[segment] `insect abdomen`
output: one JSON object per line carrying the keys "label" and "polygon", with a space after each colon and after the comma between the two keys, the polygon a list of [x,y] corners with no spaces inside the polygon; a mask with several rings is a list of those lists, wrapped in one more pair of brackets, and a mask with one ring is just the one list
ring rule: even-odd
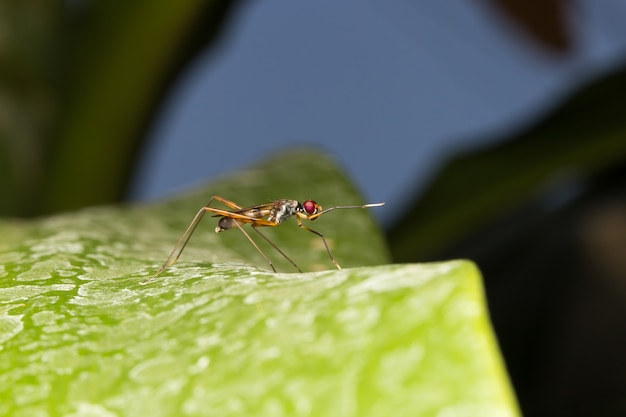
{"label": "insect abdomen", "polygon": [[235,227],[236,220],[232,218],[226,217],[221,217],[215,229],[215,232],[218,233],[229,229],[233,227]]}

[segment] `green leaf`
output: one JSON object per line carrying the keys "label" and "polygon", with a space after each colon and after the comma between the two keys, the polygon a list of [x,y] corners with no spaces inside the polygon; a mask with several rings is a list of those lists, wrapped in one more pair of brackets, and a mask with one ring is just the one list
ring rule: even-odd
{"label": "green leaf", "polygon": [[[245,205],[263,202],[261,195],[272,197],[316,198],[322,204],[360,204],[359,196],[328,157],[312,152],[289,153],[216,182],[204,189],[152,206],[93,208],[30,222],[0,221],[0,415],[23,416],[201,416],[290,416],[519,415],[488,319],[478,271],[472,263],[463,261],[423,265],[376,265],[387,261],[387,251],[368,210],[338,210],[322,216],[314,225],[332,241],[334,255],[347,269],[336,271],[316,236],[300,230],[292,221],[266,233],[306,271],[325,267],[325,271],[301,273],[271,273],[262,259],[237,230],[216,234],[212,230],[216,219],[206,217],[179,261],[146,286],[140,283],[159,267],[198,207],[212,194],[221,194]],[[292,272],[292,265],[277,262],[281,271]],[[278,259],[269,247],[267,255]]]}

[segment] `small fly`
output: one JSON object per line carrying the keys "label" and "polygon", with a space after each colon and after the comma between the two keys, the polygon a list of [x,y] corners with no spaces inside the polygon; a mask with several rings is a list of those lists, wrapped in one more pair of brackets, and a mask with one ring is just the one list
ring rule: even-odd
{"label": "small fly", "polygon": [[[290,217],[295,216],[298,226],[302,229],[319,236],[322,240],[332,263],[339,269],[342,269],[331,252],[328,243],[322,234],[302,224],[302,219],[313,221],[323,214],[336,209],[365,208],[384,206],[385,202],[361,205],[337,206],[324,209],[313,200],[307,200],[302,203],[295,200],[281,199],[268,203],[244,208],[231,201],[218,196],[213,196],[207,205],[201,208],[183,234],[161,268],[150,278],[143,283],[148,282],[156,277],[168,267],[177,261],[205,213],[209,212],[220,218],[215,229],[216,234],[236,227],[241,231],[274,271],[276,270],[273,264],[242,226],[244,224],[250,224],[255,231],[300,272],[302,272],[296,263],[258,229],[260,227],[277,227]],[[218,201],[233,209],[229,211],[210,206],[214,201]]]}

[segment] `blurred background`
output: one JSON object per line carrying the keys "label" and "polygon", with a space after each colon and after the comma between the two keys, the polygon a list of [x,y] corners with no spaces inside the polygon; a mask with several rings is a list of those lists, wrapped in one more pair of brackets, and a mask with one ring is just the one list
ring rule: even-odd
{"label": "blurred background", "polygon": [[626,0],[554,0],[488,0],[451,3],[367,0],[298,2],[285,0],[133,2],[27,0],[0,2],[0,215],[11,217],[34,217],[100,204],[153,201],[296,146],[317,147],[333,155],[355,181],[368,201],[387,201],[385,208],[374,212],[384,226],[395,262],[421,262],[462,257],[474,260],[483,272],[492,320],[524,415],[626,415],[626,23]]}

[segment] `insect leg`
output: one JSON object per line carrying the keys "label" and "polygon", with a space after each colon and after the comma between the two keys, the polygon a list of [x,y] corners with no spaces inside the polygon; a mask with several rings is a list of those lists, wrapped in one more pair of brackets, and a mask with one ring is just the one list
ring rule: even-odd
{"label": "insect leg", "polygon": [[290,258],[276,245],[273,242],[257,229],[257,225],[256,227],[255,224],[252,224],[253,229],[275,249],[286,259],[300,272],[302,273],[302,271],[294,261]]}
{"label": "insect leg", "polygon": [[202,207],[197,213],[194,218],[181,237],[171,252],[163,265],[159,269],[156,273],[146,280],[142,281],[141,284],[145,284],[155,278],[159,275],[169,266],[175,263],[181,255],[191,236],[194,232],[199,223],[203,216],[207,211],[207,207]]}
{"label": "insect leg", "polygon": [[340,270],[342,269],[332,254],[326,240],[322,234],[321,233],[307,227],[303,225],[299,217],[296,218],[299,227],[305,230],[315,234],[321,238],[326,248],[328,254],[333,264]]}
{"label": "insect leg", "polygon": [[234,223],[256,249],[261,255],[268,263],[274,272],[277,272],[272,262],[271,261],[264,253],[249,235],[238,222],[235,221]]}
{"label": "insect leg", "polygon": [[215,195],[214,195],[205,206],[206,207],[210,207],[211,203],[215,200],[216,200],[231,208],[236,209],[240,209],[244,208],[235,203],[222,197]]}

